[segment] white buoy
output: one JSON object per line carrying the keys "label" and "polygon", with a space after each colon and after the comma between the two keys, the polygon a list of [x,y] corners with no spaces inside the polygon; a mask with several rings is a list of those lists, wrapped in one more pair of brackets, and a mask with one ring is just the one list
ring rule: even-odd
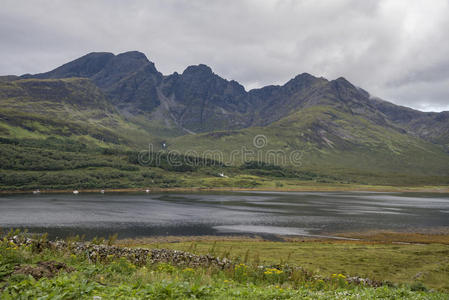
{"label": "white buoy", "polygon": [[146,193],[149,193],[150,191],[150,189],[146,189]]}
{"label": "white buoy", "polygon": [[33,194],[39,194],[40,192],[40,190],[38,189],[36,190],[35,191],[34,189]]}
{"label": "white buoy", "polygon": [[79,191],[78,190],[74,190],[73,193],[74,194],[79,194]]}
{"label": "white buoy", "polygon": [[102,194],[106,193],[104,192],[106,191],[102,189],[100,192]]}

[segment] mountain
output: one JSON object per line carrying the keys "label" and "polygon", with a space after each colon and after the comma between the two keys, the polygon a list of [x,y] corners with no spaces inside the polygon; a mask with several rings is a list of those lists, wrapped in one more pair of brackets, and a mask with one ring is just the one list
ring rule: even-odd
{"label": "mountain", "polygon": [[[302,73],[282,85],[273,85],[247,91],[239,82],[225,79],[214,73],[210,67],[202,64],[189,66],[181,74],[162,75],[143,53],[133,51],[116,55],[103,52],[88,54],[46,73],[0,77],[0,136],[9,139],[41,139],[56,137],[89,145],[93,147],[120,148],[126,151],[140,149],[151,142],[157,151],[164,143],[169,150],[201,156],[211,150],[217,150],[236,167],[246,161],[241,154],[234,155],[236,151],[244,148],[253,151],[282,151],[287,156],[296,151],[302,152],[299,166],[282,160],[275,163],[296,169],[319,174],[342,181],[371,182],[386,184],[390,182],[424,183],[449,182],[449,112],[427,113],[396,105],[372,96],[367,91],[355,86],[343,77],[331,80]],[[253,138],[258,135],[266,136],[266,144],[262,150],[254,145]],[[264,161],[274,163],[265,156]]]}
{"label": "mountain", "polygon": [[23,75],[22,78],[36,78],[40,79],[82,77],[88,78],[106,94],[114,106],[123,114],[129,117],[144,115],[150,122],[159,121],[160,127],[180,129],[175,135],[231,129],[239,129],[255,126],[264,126],[279,120],[300,109],[318,105],[329,105],[364,117],[382,126],[394,127],[432,142],[446,145],[449,135],[448,112],[438,113],[426,113],[400,106],[372,97],[365,91],[353,85],[342,77],[331,81],[304,73],[297,76],[281,86],[269,86],[247,92],[237,81],[228,81],[213,73],[209,66],[204,65],[188,66],[182,74],[175,73],[168,76],[162,75],[143,53],[132,51],[116,55],[109,53],[91,53],[46,73],[31,75]]}

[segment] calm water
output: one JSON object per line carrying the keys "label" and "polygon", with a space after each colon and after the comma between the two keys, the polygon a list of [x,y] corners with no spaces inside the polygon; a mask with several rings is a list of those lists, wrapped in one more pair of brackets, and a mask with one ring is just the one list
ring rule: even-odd
{"label": "calm water", "polygon": [[0,196],[0,228],[28,228],[30,232],[49,232],[52,237],[63,237],[68,235],[83,234],[87,237],[102,236],[118,233],[120,237],[128,237],[162,235],[206,235],[255,234],[267,236],[282,235],[331,235],[335,232],[375,229],[418,229],[430,227],[449,227],[449,194],[338,192],[228,192],[224,193],[171,193],[149,194],[96,194],[6,195]]}

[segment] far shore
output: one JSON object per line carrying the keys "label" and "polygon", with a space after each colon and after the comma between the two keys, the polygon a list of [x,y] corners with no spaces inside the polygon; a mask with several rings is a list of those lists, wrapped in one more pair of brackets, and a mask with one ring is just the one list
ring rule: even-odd
{"label": "far shore", "polygon": [[[187,187],[165,188],[154,187],[144,188],[120,188],[116,189],[112,188],[106,188],[102,190],[106,193],[118,193],[137,192],[146,193],[147,188],[150,193],[175,192],[202,192],[251,191],[282,192],[332,192],[343,191],[366,192],[418,192],[445,193],[449,193],[449,186],[380,186],[348,185],[303,185],[305,186],[285,187],[280,188],[268,187],[242,188],[236,187]],[[45,189],[38,191],[43,194],[54,194],[73,193],[74,189],[57,189],[47,190]],[[29,194],[33,193],[33,190],[2,190],[0,194]],[[81,193],[100,193],[102,189],[98,188],[96,189],[76,189]]]}

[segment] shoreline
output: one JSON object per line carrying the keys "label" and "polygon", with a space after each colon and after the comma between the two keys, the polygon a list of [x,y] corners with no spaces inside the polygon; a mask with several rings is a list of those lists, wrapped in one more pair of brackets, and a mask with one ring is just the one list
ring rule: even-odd
{"label": "shoreline", "polygon": [[[336,192],[340,191],[355,192],[393,192],[442,193],[449,193],[449,187],[445,186],[369,186],[358,185],[352,186],[325,186],[327,185],[318,186],[299,186],[291,188],[282,188],[264,187],[250,188],[228,187],[194,187],[164,188],[154,187],[156,188],[147,188],[151,191],[148,193],[179,192],[237,192],[241,191],[246,192],[256,191],[275,192]],[[137,192],[146,193],[146,188],[122,188],[116,189],[112,188],[110,189],[104,189],[104,193],[122,193]],[[56,189],[52,190],[40,190],[40,194],[54,194],[73,193],[73,189]],[[33,194],[33,190],[1,190],[0,194]],[[99,193],[102,189],[77,189],[81,193]]]}

